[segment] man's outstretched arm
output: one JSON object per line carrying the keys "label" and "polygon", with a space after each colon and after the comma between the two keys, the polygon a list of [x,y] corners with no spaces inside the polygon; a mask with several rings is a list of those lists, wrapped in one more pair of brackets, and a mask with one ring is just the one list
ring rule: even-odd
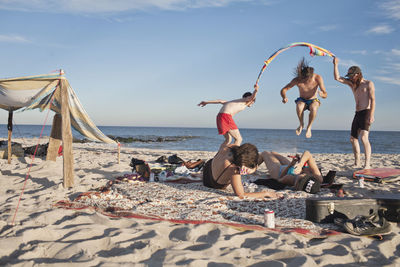
{"label": "man's outstretched arm", "polygon": [[336,57],[333,58],[334,70],[334,79],[339,82],[345,84],[349,85],[352,88],[353,85],[352,82],[340,76],[338,68],[339,59]]}
{"label": "man's outstretched arm", "polygon": [[255,101],[257,92],[258,92],[259,87],[256,83],[254,86],[254,90],[255,89],[252,94],[248,99],[246,102],[246,103],[250,103]]}
{"label": "man's outstretched arm", "polygon": [[198,106],[201,106],[202,107],[208,104],[223,104],[227,102],[228,101],[222,100],[211,100],[209,101],[203,101],[198,104]]}

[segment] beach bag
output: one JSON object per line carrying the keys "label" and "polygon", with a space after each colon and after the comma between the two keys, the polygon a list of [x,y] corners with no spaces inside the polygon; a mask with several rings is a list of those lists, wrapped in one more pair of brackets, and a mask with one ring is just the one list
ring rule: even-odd
{"label": "beach bag", "polygon": [[144,162],[146,161],[142,160],[136,158],[132,158],[130,164],[130,165],[132,168],[132,173],[135,170],[137,165],[141,165],[146,163]]}
{"label": "beach bag", "polygon": [[166,156],[160,156],[157,160],[156,158],[156,162],[159,163],[168,163],[168,160]]}
{"label": "beach bag", "polygon": [[150,173],[151,171],[149,165],[144,161],[139,159],[133,158],[132,157],[130,164],[130,165],[132,168],[132,172],[135,172],[139,174],[144,178],[148,180],[149,176],[150,178]]}
{"label": "beach bag", "polygon": [[145,164],[136,165],[135,169],[137,173],[141,175],[141,176],[147,180],[149,179],[151,171],[149,165],[145,163]]}
{"label": "beach bag", "polygon": [[173,164],[179,164],[177,165],[184,163],[184,160],[179,157],[175,154],[173,155],[168,157],[168,163]]}

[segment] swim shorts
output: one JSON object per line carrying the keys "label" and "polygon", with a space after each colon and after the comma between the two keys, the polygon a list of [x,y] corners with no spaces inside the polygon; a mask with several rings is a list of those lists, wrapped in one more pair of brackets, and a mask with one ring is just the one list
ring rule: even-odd
{"label": "swim shorts", "polygon": [[305,109],[308,110],[309,110],[309,106],[314,102],[318,102],[320,106],[321,104],[321,103],[319,99],[317,98],[310,99],[306,99],[299,97],[295,100],[296,105],[299,101],[300,101],[305,103],[306,105]]}
{"label": "swim shorts", "polygon": [[[292,166],[288,168],[286,175],[295,175],[294,172],[294,167]],[[281,165],[280,168],[279,173],[279,177],[281,177],[283,170],[287,167],[289,166],[287,165]]]}
{"label": "swim shorts", "polygon": [[369,131],[370,125],[369,121],[370,115],[370,109],[364,109],[366,110],[356,111],[352,124],[351,129],[351,136],[355,138],[358,138],[358,135],[359,131],[357,130],[364,130]]}
{"label": "swim shorts", "polygon": [[[292,175],[296,176],[295,172],[293,171],[295,171],[295,167],[293,166],[292,166],[288,168],[286,175]],[[281,177],[283,170],[289,165],[281,165],[280,168],[279,173],[279,177]],[[308,168],[308,165],[306,166],[307,165],[303,166],[303,170],[305,168]]]}
{"label": "swim shorts", "polygon": [[230,130],[238,129],[238,128],[233,120],[232,115],[225,113],[219,113],[216,120],[217,124],[218,132],[220,135],[224,135],[226,133]]}

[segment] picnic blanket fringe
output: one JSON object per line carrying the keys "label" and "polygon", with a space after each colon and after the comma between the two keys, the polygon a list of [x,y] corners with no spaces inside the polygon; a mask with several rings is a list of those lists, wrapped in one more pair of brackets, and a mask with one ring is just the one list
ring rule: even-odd
{"label": "picnic blanket fringe", "polygon": [[196,225],[209,223],[210,224],[221,225],[231,227],[241,231],[253,230],[256,231],[266,231],[280,233],[294,233],[302,235],[311,238],[325,238],[329,236],[337,235],[342,233],[334,230],[324,229],[319,232],[312,231],[307,229],[299,228],[289,228],[287,227],[283,228],[278,225],[273,229],[269,228],[259,225],[253,225],[237,223],[227,222],[221,222],[206,220],[196,220],[174,219],[160,218],[162,217],[144,215],[135,213],[112,207],[105,210],[97,207],[85,205],[84,204],[61,200],[54,204],[55,207],[74,210],[92,209],[106,216],[114,218],[130,218],[150,220],[157,221],[165,221],[173,223],[182,224],[192,224]]}

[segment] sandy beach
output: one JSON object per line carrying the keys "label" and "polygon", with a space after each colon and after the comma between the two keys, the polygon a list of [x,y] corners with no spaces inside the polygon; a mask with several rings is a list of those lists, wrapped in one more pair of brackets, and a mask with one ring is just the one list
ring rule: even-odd
{"label": "sandy beach", "polygon": [[[318,224],[305,220],[305,210],[304,199],[313,195],[288,189],[282,191],[284,200],[268,200],[240,199],[235,196],[230,186],[225,190],[209,190],[200,183],[180,184],[161,182],[152,183],[136,181],[115,185],[104,201],[96,200],[91,204],[99,209],[85,208],[89,200],[82,200],[82,209],[68,209],[55,205],[61,201],[70,203],[83,193],[92,192],[121,176],[132,173],[129,163],[132,157],[144,160],[154,167],[157,157],[176,154],[184,160],[210,159],[216,152],[192,151],[173,151],[130,148],[122,147],[120,161],[118,165],[116,148],[96,143],[74,144],[75,186],[67,190],[62,185],[62,157],[55,162],[48,162],[39,157],[33,162],[17,212],[16,209],[31,162],[31,157],[13,158],[9,165],[6,159],[0,159],[0,266],[113,266],[117,265],[138,266],[336,266],[400,266],[400,229],[398,223],[391,223],[392,231],[381,240],[369,237],[360,237],[340,232],[330,235],[323,235],[324,230],[340,231],[334,224]],[[370,196],[376,194],[391,194],[399,192],[400,181],[384,184],[365,182],[365,188],[360,188],[352,177],[353,171],[353,154],[315,154],[316,161],[325,174],[329,169],[337,171],[335,182],[344,184],[344,189],[348,196]],[[400,154],[372,154],[372,168],[400,168]],[[146,215],[160,220],[134,218],[130,216],[110,216],[115,213],[103,212],[111,202],[114,208],[119,205],[123,213],[129,209],[134,214]],[[256,178],[267,176],[267,170],[263,164],[253,176],[243,179],[247,190],[270,190],[250,182]],[[264,229],[262,210],[267,207],[275,209],[277,229]],[[219,223],[179,223],[168,219],[184,219],[188,221],[211,220]],[[316,197],[335,196],[329,189],[322,189]],[[302,234],[288,229],[300,227],[310,231]],[[254,230],[238,227],[233,224],[256,226]],[[35,144],[37,140],[29,139],[30,145]],[[15,215],[15,226],[11,224]]]}

